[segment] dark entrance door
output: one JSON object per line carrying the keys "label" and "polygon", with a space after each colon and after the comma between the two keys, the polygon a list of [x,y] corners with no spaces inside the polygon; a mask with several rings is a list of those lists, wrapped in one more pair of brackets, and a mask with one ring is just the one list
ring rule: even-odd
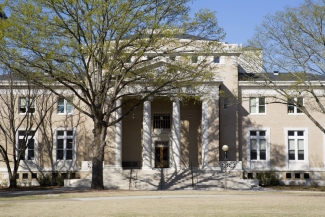
{"label": "dark entrance door", "polygon": [[168,168],[169,166],[169,147],[167,146],[156,146],[155,149],[155,167],[158,168]]}

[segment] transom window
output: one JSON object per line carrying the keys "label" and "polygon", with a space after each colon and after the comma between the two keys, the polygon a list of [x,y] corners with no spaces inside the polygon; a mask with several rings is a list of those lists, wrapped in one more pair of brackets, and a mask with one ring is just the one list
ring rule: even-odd
{"label": "transom window", "polygon": [[18,150],[17,154],[19,155],[20,153],[20,160],[34,160],[35,158],[35,142],[34,137],[35,131],[25,132],[27,131],[18,131]]}
{"label": "transom window", "polygon": [[288,131],[288,154],[289,160],[304,160],[305,158],[305,131]]}
{"label": "transom window", "polygon": [[288,107],[288,113],[291,113],[295,114],[299,113],[303,113],[302,110],[301,110],[296,106],[295,105],[297,104],[303,106],[304,104],[303,97],[299,97],[297,98],[289,98],[288,100],[288,104],[287,109]]}
{"label": "transom window", "polygon": [[254,130],[255,131],[250,131],[250,156],[251,160],[266,160],[266,142],[267,144],[266,137],[266,131],[262,131]]}
{"label": "transom window", "polygon": [[[73,113],[73,109],[74,109],[73,105],[67,100],[63,98],[59,98],[57,103],[58,107],[57,108],[57,112],[60,114],[69,114]],[[72,100],[72,99],[73,98],[69,99]]]}
{"label": "transom window", "polygon": [[266,109],[265,108],[265,97],[258,97],[256,98],[251,98],[249,99],[250,107],[250,113],[255,114],[260,114],[258,113],[265,114]]}
{"label": "transom window", "polygon": [[72,160],[73,158],[73,154],[74,138],[74,134],[73,130],[57,130],[57,160]]}
{"label": "transom window", "polygon": [[19,100],[19,113],[35,113],[35,98],[24,97],[20,97]]}
{"label": "transom window", "polygon": [[156,129],[170,129],[170,114],[166,113],[155,113],[157,114],[153,114],[153,128]]}

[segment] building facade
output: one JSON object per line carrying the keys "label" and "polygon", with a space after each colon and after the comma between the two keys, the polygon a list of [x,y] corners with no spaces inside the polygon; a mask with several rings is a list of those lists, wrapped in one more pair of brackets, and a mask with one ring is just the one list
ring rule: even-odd
{"label": "building facade", "polygon": [[[160,95],[150,98],[139,106],[115,126],[108,129],[107,146],[105,150],[104,173],[104,187],[125,188],[146,189],[157,189],[163,183],[171,189],[182,180],[192,180],[192,187],[199,184],[200,180],[193,181],[193,171],[201,173],[222,173],[225,156],[221,148],[224,144],[229,146],[226,161],[232,162],[231,173],[240,180],[255,178],[259,172],[274,171],[283,182],[288,184],[292,182],[309,184],[312,180],[322,184],[325,179],[325,150],[324,135],[305,114],[286,99],[281,103],[274,101],[275,97],[281,98],[276,91],[267,87],[258,79],[245,79],[245,75],[252,74],[241,66],[243,52],[240,45],[224,43],[224,52],[209,54],[211,63],[214,67],[215,79],[201,84],[196,90],[188,90],[188,97],[179,98]],[[21,183],[38,184],[36,177],[44,174],[59,175],[68,179],[65,184],[70,186],[85,184],[89,184],[91,173],[91,149],[93,124],[88,118],[81,114],[65,99],[50,95],[42,98],[40,92],[34,92],[32,98],[24,92],[16,91],[16,111],[17,119],[25,117],[27,113],[40,115],[45,101],[55,106],[47,116],[46,121],[37,130],[29,129],[33,137],[26,136],[26,126],[20,126],[15,137],[17,144],[24,138],[30,142],[21,160],[18,179]],[[0,178],[4,184],[8,178],[7,169],[4,163],[0,162]],[[309,95],[299,95],[296,100],[307,105],[312,105]],[[131,106],[127,104],[116,112],[116,118],[120,117]],[[280,77],[272,76],[284,88],[288,87],[288,80],[281,81]],[[322,113],[312,109],[313,115],[323,124]],[[320,96],[324,91],[320,85],[316,85]],[[209,89],[204,95],[199,91],[202,87]],[[1,86],[3,95],[7,88],[5,84]],[[67,91],[67,95],[71,94],[71,101],[77,103],[72,94]],[[216,187],[222,185],[217,181],[213,181]],[[174,183],[167,181],[172,178],[177,179]],[[30,102],[33,106],[25,107]],[[21,89],[20,85],[15,89]],[[192,60],[195,65],[196,60]]]}

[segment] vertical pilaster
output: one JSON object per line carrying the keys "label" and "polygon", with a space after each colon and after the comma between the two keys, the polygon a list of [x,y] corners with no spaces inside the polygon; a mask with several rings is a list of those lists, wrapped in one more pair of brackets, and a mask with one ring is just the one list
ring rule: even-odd
{"label": "vertical pilaster", "polygon": [[181,159],[181,151],[180,132],[180,99],[178,98],[172,98],[173,103],[172,106],[172,146],[173,162],[175,169],[180,169]]}
{"label": "vertical pilaster", "polygon": [[151,127],[151,100],[148,100],[144,102],[143,111],[143,148],[142,152],[143,156],[142,169],[150,169],[152,168],[151,161],[152,150]]}
{"label": "vertical pilaster", "polygon": [[207,168],[208,164],[208,142],[209,144],[208,137],[208,104],[207,99],[203,99],[202,104],[202,122],[201,120],[202,128],[202,169],[203,169]]}
{"label": "vertical pilaster", "polygon": [[207,96],[202,98],[202,121],[201,119],[202,127],[202,169],[215,168],[219,167],[219,94],[218,92],[220,87],[216,86],[210,86]]}
{"label": "vertical pilaster", "polygon": [[[122,120],[115,124],[115,142],[116,146],[115,151],[115,167],[118,168],[122,168],[122,130]],[[121,118],[122,114],[122,107],[121,107],[117,109],[115,113],[115,118],[117,119]],[[116,107],[122,106],[121,105],[121,99],[118,99],[116,102]]]}

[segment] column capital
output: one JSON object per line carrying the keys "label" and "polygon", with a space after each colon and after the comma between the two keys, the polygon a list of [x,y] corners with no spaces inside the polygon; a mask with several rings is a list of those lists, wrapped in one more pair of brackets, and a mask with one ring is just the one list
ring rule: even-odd
{"label": "column capital", "polygon": [[170,97],[170,100],[173,102],[178,102],[182,101],[182,97],[181,97],[173,96],[175,97]]}
{"label": "column capital", "polygon": [[154,97],[152,96],[151,96],[147,97],[148,98],[144,101],[153,101]]}

